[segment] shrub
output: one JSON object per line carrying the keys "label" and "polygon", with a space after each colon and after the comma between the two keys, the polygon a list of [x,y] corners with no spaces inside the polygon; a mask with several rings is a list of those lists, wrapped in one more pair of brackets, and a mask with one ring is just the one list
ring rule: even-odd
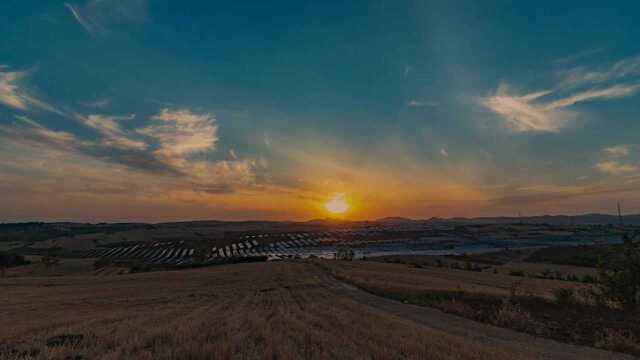
{"label": "shrub", "polygon": [[584,283],[592,284],[597,282],[596,278],[594,276],[590,275],[586,274],[588,275],[584,275],[581,280]]}
{"label": "shrub", "polygon": [[561,305],[565,305],[572,304],[576,302],[576,297],[575,292],[573,289],[569,288],[558,288],[553,291],[555,302]]}
{"label": "shrub", "polygon": [[619,259],[611,263],[607,269],[602,269],[599,278],[599,289],[603,297],[608,300],[619,304],[628,310],[633,310],[637,309],[640,302],[640,244],[633,242],[633,237],[625,235],[624,239],[623,254]]}
{"label": "shrub", "polygon": [[524,277],[525,275],[524,271],[520,270],[511,270],[509,273],[509,275],[513,276]]}
{"label": "shrub", "polygon": [[503,301],[499,307],[497,308],[492,320],[496,325],[511,328],[522,331],[536,332],[538,327],[537,324],[529,312],[523,309],[517,304],[507,301]]}
{"label": "shrub", "polygon": [[608,350],[631,353],[637,354],[640,353],[640,343],[636,337],[632,333],[619,330],[609,329],[604,329],[603,333],[600,333],[595,343],[596,347],[603,348]]}
{"label": "shrub", "polygon": [[477,312],[469,305],[461,301],[456,301],[454,297],[453,299],[440,301],[438,304],[438,308],[442,310],[447,313],[450,313],[474,319],[477,315]]}
{"label": "shrub", "polygon": [[580,281],[579,277],[573,274],[568,274],[570,275],[567,275],[566,279],[567,281],[578,282]]}

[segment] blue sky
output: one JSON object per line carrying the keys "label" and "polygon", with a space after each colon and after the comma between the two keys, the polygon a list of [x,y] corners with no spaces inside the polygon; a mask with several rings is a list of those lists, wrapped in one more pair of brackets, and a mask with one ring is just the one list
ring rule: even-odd
{"label": "blue sky", "polygon": [[505,1],[280,1],[276,2],[101,0],[40,1],[4,0],[0,6],[0,187],[7,199],[0,204],[0,222],[35,219],[95,221],[207,219],[303,219],[326,216],[322,205],[340,193],[351,205],[348,218],[512,215],[517,214],[612,212],[619,199],[628,212],[640,212],[640,43],[636,15],[640,5],[630,1],[608,3],[575,1],[524,3]]}

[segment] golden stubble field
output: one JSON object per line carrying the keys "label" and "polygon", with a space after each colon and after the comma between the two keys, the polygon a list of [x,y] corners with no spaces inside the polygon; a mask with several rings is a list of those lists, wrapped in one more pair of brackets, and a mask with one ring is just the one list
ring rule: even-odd
{"label": "golden stubble field", "polygon": [[555,289],[570,287],[576,289],[589,287],[589,285],[561,281],[510,276],[504,273],[478,272],[440,268],[416,268],[403,264],[393,264],[371,261],[356,261],[352,262],[323,262],[322,265],[339,277],[366,288],[376,288],[381,290],[414,292],[419,291],[460,291],[501,296],[508,296],[515,290],[522,294],[532,295],[551,299]]}
{"label": "golden stubble field", "polygon": [[[386,313],[343,297],[324,273],[312,264],[283,262],[232,265],[184,271],[147,273],[104,277],[85,275],[54,277],[29,277],[0,279],[0,316],[3,325],[0,329],[0,343],[5,351],[31,352],[36,359],[64,358],[106,359],[423,359],[517,359],[521,356],[436,330]],[[47,347],[47,339],[58,335],[83,335],[79,343],[53,347]]]}

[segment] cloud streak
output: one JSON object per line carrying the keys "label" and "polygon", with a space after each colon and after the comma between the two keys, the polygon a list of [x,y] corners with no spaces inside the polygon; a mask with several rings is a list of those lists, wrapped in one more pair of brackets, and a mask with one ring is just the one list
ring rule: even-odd
{"label": "cloud streak", "polygon": [[69,11],[73,17],[82,27],[86,31],[94,36],[102,35],[107,33],[109,28],[114,25],[146,19],[147,15],[147,4],[146,0],[89,0],[83,5],[73,4],[65,1],[64,5]]}
{"label": "cloud streak", "polygon": [[95,130],[103,136],[102,144],[107,147],[118,148],[124,150],[132,149],[133,150],[144,150],[148,148],[148,145],[144,142],[138,140],[132,139],[132,135],[127,132],[120,126],[119,121],[135,119],[135,115],[125,116],[111,116],[95,115],[84,116],[78,116],[79,120],[85,125]]}
{"label": "cloud streak", "polygon": [[576,119],[577,113],[568,108],[578,103],[599,100],[615,99],[631,96],[637,93],[640,88],[640,84],[616,85],[599,89],[593,89],[576,93],[551,101],[545,102],[540,100],[553,94],[554,90],[545,90],[523,95],[514,95],[507,84],[501,84],[494,95],[480,99],[480,104],[500,116],[504,121],[506,126],[516,132],[526,132],[530,131],[541,132],[558,132],[569,124],[571,120]]}
{"label": "cloud streak", "polygon": [[555,86],[548,89],[517,95],[512,91],[507,83],[501,83],[493,95],[479,99],[479,104],[500,116],[507,127],[516,132],[558,132],[569,124],[579,114],[572,107],[577,104],[592,101],[618,99],[632,96],[640,91],[640,81],[634,78],[640,74],[640,56],[622,60],[603,70],[590,70],[585,67],[581,67],[562,72],[562,80]]}
{"label": "cloud streak", "polygon": [[64,113],[53,106],[28,94],[20,84],[21,80],[29,76],[31,72],[25,71],[5,71],[9,66],[2,66],[0,69],[0,104],[22,111],[30,111],[34,108],[36,108],[64,116]]}

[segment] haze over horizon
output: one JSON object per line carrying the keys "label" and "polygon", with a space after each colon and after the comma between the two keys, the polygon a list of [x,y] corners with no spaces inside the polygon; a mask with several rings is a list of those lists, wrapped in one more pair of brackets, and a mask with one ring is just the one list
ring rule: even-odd
{"label": "haze over horizon", "polygon": [[94,222],[155,222],[206,219],[306,220],[333,216],[343,219],[462,217],[614,213],[620,200],[625,214],[640,214],[640,29],[636,24],[640,3],[604,7],[572,0],[547,6],[503,1],[485,2],[405,1],[240,3],[232,1],[154,2],[143,0],[75,0],[63,1],[2,0],[0,11],[0,223],[32,220]]}

